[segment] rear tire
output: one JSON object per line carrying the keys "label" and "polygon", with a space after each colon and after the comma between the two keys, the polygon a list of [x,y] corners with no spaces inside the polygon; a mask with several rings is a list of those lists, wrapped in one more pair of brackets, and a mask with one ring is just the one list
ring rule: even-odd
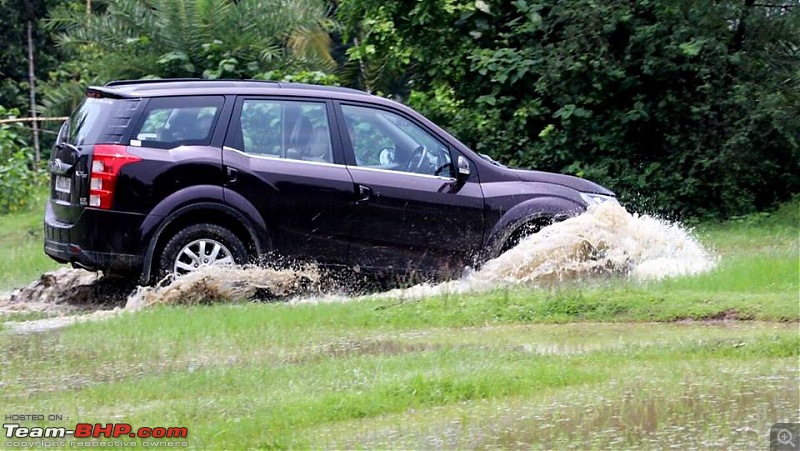
{"label": "rear tire", "polygon": [[202,223],[187,227],[175,234],[166,244],[160,254],[158,269],[158,278],[162,279],[170,273],[185,274],[206,266],[239,265],[246,263],[248,259],[247,248],[238,236],[226,228],[213,224]]}

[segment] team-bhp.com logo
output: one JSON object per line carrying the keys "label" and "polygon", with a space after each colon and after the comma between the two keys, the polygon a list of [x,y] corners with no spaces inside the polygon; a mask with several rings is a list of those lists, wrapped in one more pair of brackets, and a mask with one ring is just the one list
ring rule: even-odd
{"label": "team-bhp.com logo", "polygon": [[134,430],[130,424],[124,423],[93,424],[85,423],[78,423],[73,430],[62,427],[24,427],[19,424],[3,424],[6,438],[48,438],[52,439],[61,438],[146,438],[187,438],[189,430],[185,427],[141,427]]}

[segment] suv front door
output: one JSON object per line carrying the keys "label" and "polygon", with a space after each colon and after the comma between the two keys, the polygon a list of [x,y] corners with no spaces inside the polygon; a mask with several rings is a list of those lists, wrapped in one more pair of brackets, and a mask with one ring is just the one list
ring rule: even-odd
{"label": "suv front door", "polygon": [[413,268],[425,271],[456,273],[471,262],[471,257],[482,246],[484,221],[483,214],[484,200],[476,173],[466,180],[457,180],[453,163],[458,153],[447,146],[443,140],[400,113],[373,106],[340,103],[337,109],[348,167],[356,186],[357,200],[355,205],[349,260],[351,265],[406,271]]}
{"label": "suv front door", "polygon": [[258,211],[266,223],[273,246],[279,254],[331,264],[345,264],[348,253],[348,234],[350,230],[353,195],[353,181],[343,162],[338,139],[332,139],[331,103],[325,100],[254,97],[240,97],[235,106],[225,144],[222,160],[228,175],[226,186],[226,201],[235,203],[238,195],[250,202]]}

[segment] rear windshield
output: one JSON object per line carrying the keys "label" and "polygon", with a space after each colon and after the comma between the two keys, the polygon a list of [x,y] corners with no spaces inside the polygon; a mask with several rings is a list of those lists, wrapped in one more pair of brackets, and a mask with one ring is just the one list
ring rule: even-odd
{"label": "rear windshield", "polygon": [[69,143],[77,146],[101,143],[122,143],[139,99],[118,99],[86,97],[80,106],[72,115],[69,120],[67,139]]}

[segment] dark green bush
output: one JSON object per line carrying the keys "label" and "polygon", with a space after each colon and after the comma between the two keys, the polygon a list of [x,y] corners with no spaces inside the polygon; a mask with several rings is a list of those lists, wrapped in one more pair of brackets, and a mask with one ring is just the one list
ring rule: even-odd
{"label": "dark green bush", "polygon": [[[11,213],[29,208],[34,204],[36,191],[46,183],[46,172],[41,168],[34,167],[33,150],[27,147],[22,135],[24,131],[19,124],[0,124],[0,214]],[[0,105],[0,118],[15,117],[18,113],[17,109],[7,110]]]}
{"label": "dark green bush", "polygon": [[[750,0],[701,2],[687,0],[643,1],[610,0],[606,1],[517,0],[513,2],[452,0],[417,2],[357,0],[344,2],[338,14],[348,30],[352,30],[362,52],[351,52],[364,62],[384,69],[383,76],[408,81],[401,88],[383,92],[407,101],[475,149],[511,165],[570,173],[595,180],[615,190],[626,204],[651,212],[684,216],[732,216],[763,209],[799,191],[800,176],[800,7],[763,6]],[[391,82],[374,85],[391,89]]]}

